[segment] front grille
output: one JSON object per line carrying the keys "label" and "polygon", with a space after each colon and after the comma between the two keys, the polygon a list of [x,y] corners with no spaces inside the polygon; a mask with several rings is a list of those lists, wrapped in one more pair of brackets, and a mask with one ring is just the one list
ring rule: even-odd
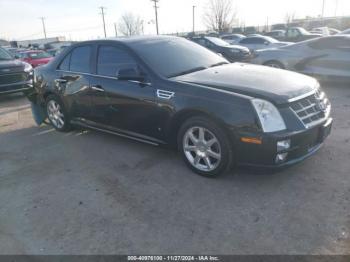
{"label": "front grille", "polygon": [[311,95],[291,103],[290,107],[298,117],[305,126],[308,127],[312,126],[317,123],[328,115],[330,110],[330,104],[323,91],[318,90],[313,94]]}
{"label": "front grille", "polygon": [[17,73],[13,74],[10,74],[0,75],[0,85],[14,84],[15,83],[22,82],[26,80],[26,74],[24,73]]}

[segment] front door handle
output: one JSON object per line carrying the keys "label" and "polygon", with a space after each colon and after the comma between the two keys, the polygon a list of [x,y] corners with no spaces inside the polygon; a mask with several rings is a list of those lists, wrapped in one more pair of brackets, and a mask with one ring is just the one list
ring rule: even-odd
{"label": "front door handle", "polygon": [[102,92],[106,91],[101,87],[99,86],[91,86],[91,89],[95,91]]}
{"label": "front door handle", "polygon": [[58,84],[68,83],[67,82],[67,80],[65,79],[60,78],[58,79],[53,80]]}

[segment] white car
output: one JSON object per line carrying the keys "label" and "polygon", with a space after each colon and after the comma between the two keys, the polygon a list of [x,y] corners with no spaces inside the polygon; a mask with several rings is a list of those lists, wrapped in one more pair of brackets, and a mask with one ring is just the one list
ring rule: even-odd
{"label": "white car", "polygon": [[241,34],[231,34],[229,35],[225,35],[221,36],[221,40],[222,39],[228,43],[232,45],[232,44],[236,44],[243,39],[247,37]]}
{"label": "white car", "polygon": [[293,43],[289,42],[281,42],[273,38],[266,36],[255,36],[253,37],[248,37],[241,40],[238,44],[246,47],[253,51],[261,49],[265,49],[276,48],[289,45]]}

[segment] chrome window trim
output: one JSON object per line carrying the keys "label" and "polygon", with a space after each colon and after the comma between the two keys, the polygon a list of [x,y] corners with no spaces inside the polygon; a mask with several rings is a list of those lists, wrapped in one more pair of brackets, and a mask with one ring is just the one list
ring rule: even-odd
{"label": "chrome window trim", "polygon": [[[56,69],[57,72],[61,72],[75,74],[80,74],[90,76],[96,77],[109,79],[123,81],[116,77],[106,76],[95,74],[80,72],[71,71]],[[126,80],[126,81],[134,83],[142,84],[143,85],[152,86],[152,83],[148,82],[144,82],[133,80]]]}

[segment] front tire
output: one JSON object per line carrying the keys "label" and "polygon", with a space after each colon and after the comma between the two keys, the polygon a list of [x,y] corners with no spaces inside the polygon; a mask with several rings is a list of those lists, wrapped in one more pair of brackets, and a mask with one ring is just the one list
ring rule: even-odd
{"label": "front tire", "polygon": [[70,126],[68,114],[66,112],[63,104],[59,98],[54,95],[50,95],[46,100],[46,110],[47,116],[51,124],[56,130],[60,131],[65,132],[70,130]]}
{"label": "front tire", "polygon": [[178,134],[178,147],[187,165],[197,174],[208,177],[215,177],[223,173],[229,169],[231,165],[233,154],[230,141],[224,130],[215,123],[214,122],[203,117],[194,117],[189,119],[182,125]]}

